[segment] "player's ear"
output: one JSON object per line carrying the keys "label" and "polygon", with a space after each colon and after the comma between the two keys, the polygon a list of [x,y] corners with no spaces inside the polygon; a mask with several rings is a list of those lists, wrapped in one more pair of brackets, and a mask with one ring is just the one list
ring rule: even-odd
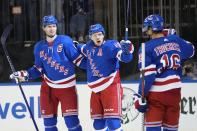
{"label": "player's ear", "polygon": [[45,26],[42,26],[42,30],[45,31]]}
{"label": "player's ear", "polygon": [[148,35],[152,35],[153,31],[151,27],[149,27],[146,33]]}

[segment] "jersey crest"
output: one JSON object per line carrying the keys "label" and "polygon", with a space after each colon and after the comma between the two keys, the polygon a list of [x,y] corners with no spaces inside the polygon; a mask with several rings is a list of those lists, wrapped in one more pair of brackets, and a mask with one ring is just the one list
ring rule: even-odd
{"label": "jersey crest", "polygon": [[62,52],[63,48],[63,44],[59,44],[57,48],[57,52]]}

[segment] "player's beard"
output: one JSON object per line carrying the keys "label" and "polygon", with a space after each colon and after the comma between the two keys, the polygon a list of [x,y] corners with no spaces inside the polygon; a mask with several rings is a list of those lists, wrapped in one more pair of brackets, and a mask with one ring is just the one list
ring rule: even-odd
{"label": "player's beard", "polygon": [[47,37],[53,38],[56,34],[52,35],[48,35],[46,34]]}
{"label": "player's beard", "polygon": [[56,35],[57,32],[55,30],[52,30],[48,31],[45,33],[47,37],[52,38]]}

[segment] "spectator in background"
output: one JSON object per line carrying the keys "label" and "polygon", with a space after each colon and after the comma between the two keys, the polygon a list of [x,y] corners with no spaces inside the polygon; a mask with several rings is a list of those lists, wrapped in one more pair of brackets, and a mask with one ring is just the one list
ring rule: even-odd
{"label": "spectator in background", "polygon": [[185,64],[183,68],[182,75],[183,73],[183,80],[197,80],[197,76],[195,76],[194,71],[194,63],[187,63],[189,64]]}
{"label": "spectator in background", "polygon": [[85,42],[84,37],[85,37],[85,33],[87,24],[87,21],[86,14],[83,9],[79,7],[78,12],[74,15],[71,17],[70,24],[70,29],[71,35],[74,41],[75,40],[81,42]]}

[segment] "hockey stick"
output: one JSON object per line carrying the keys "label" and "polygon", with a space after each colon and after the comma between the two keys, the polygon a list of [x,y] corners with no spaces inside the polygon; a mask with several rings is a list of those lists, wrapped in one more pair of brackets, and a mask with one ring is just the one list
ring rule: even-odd
{"label": "hockey stick", "polygon": [[128,22],[129,18],[128,20],[129,14],[130,4],[130,0],[127,0],[127,3],[126,2],[125,0],[125,8],[127,4],[127,7],[126,9],[127,9],[125,12],[125,40],[128,40]]}
{"label": "hockey stick", "polygon": [[[141,58],[142,62],[141,67],[142,65],[141,69],[142,68],[141,72],[142,78],[142,82],[141,85],[142,83],[141,89],[142,87],[141,91],[142,89],[141,93],[142,99],[143,104],[145,101],[144,91],[145,83],[145,77],[144,79],[145,71],[145,43],[143,43],[141,44],[142,50],[142,54]],[[142,113],[142,131],[146,130],[145,129],[144,122],[144,113]]]}
{"label": "hockey stick", "polygon": [[170,15],[171,13],[170,18],[170,27],[169,31],[170,33],[173,27],[172,21],[173,19],[173,12],[172,1],[170,0],[170,4],[169,2],[170,6]]}
{"label": "hockey stick", "polygon": [[[10,23],[4,30],[2,35],[1,36],[1,42],[3,49],[4,52],[8,61],[10,67],[13,73],[16,72],[15,67],[14,69],[14,65],[13,65],[8,53],[6,46],[6,41],[13,27],[12,23],[11,25]],[[39,131],[38,127],[36,123],[33,115],[31,111],[30,107],[28,103],[24,92],[21,85],[20,81],[17,79],[16,78],[16,82],[18,85],[22,94],[24,100],[29,112],[32,119],[34,125],[36,129],[36,131]]]}

